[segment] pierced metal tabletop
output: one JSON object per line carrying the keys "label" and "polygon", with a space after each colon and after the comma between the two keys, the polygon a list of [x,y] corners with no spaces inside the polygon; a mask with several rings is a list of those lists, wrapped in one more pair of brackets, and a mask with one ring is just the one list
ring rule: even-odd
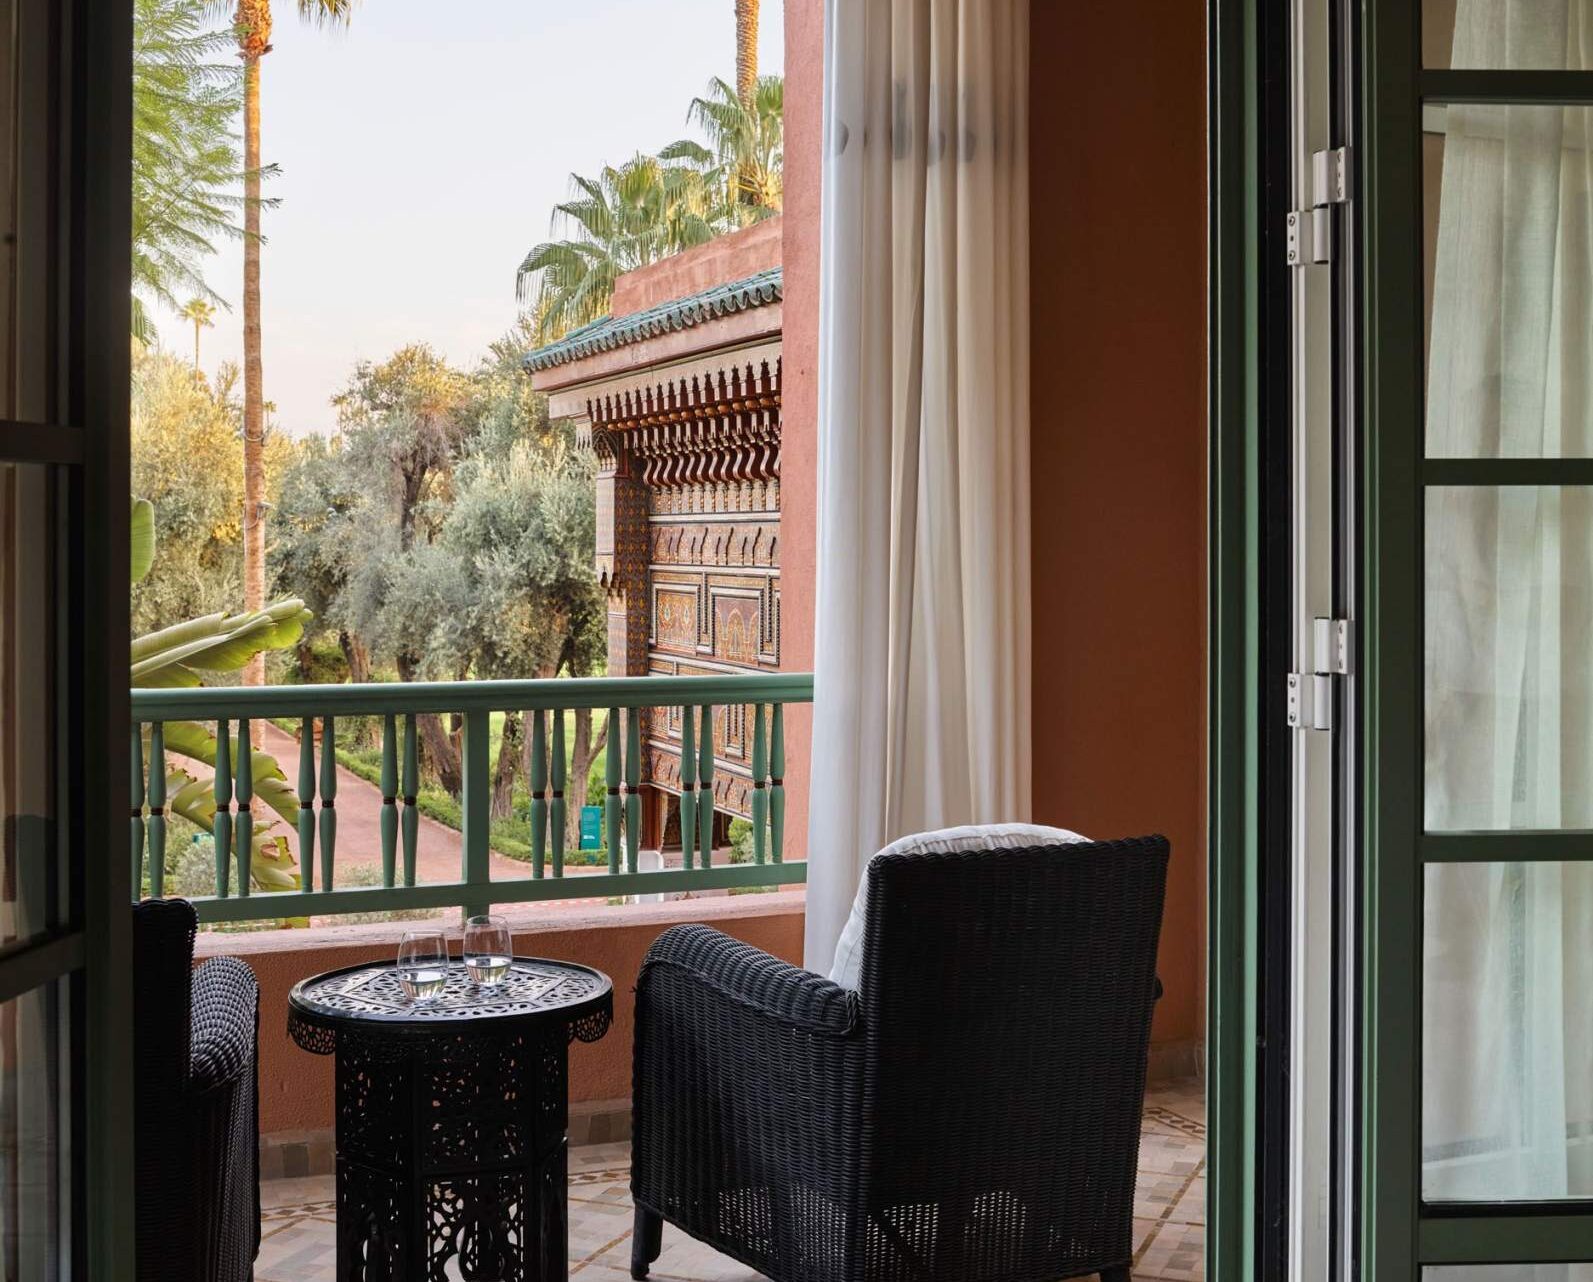
{"label": "pierced metal tabletop", "polygon": [[334,1053],[339,1030],[359,1036],[405,1038],[455,1032],[510,1033],[567,1025],[570,1040],[595,1041],[605,1035],[612,1017],[612,982],[602,972],[572,963],[516,956],[506,976],[495,986],[480,986],[470,979],[462,962],[449,962],[443,991],[428,1001],[416,1001],[402,992],[395,963],[385,962],[348,967],[301,980],[289,993],[289,1033],[301,1048],[319,1054]]}

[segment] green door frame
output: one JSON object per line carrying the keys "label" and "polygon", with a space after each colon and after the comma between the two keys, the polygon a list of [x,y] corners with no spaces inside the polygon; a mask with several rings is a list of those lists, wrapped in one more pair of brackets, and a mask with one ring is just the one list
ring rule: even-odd
{"label": "green door frame", "polygon": [[[1363,840],[1361,1276],[1381,1282],[1415,1282],[1423,1265],[1593,1261],[1593,1203],[1424,1207],[1420,1198],[1422,867],[1433,862],[1593,859],[1593,833],[1424,833],[1422,827],[1422,515],[1425,484],[1593,484],[1593,461],[1423,459],[1423,351],[1420,128],[1422,102],[1593,103],[1593,73],[1423,70],[1420,66],[1420,0],[1362,0],[1358,195],[1363,259],[1360,356],[1364,509],[1360,661],[1364,765]],[[1260,747],[1260,449],[1262,422],[1261,318],[1261,63],[1256,0],[1209,0],[1210,260],[1208,1138],[1208,1277],[1254,1282],[1264,1271],[1255,1259],[1260,1139],[1257,1101]]]}
{"label": "green door frame", "polygon": [[70,1198],[60,1209],[68,1235],[62,1276],[113,1279],[131,1277],[133,1261],[130,873],[126,852],[129,701],[125,646],[129,630],[128,451],[133,0],[16,0],[9,12],[8,44],[0,52],[18,70],[0,133],[17,166],[14,244],[29,284],[12,295],[7,335],[29,376],[24,419],[0,418],[0,461],[46,471],[54,524],[52,545],[41,550],[54,575],[54,619],[38,631],[53,638],[53,653],[37,656],[55,694],[53,725],[34,727],[41,750],[53,749],[54,811],[41,825],[43,857],[65,885],[62,910],[43,935],[0,949],[0,1001],[56,984],[66,987],[68,1076],[62,1100],[61,1162],[69,1170]]}
{"label": "green door frame", "polygon": [[82,576],[82,634],[77,641],[82,685],[80,710],[67,710],[67,729],[77,746],[80,793],[85,957],[80,982],[84,998],[84,1166],[87,1201],[86,1250],[90,1279],[128,1277],[133,1267],[136,1188],[133,1173],[133,1140],[131,874],[123,843],[126,823],[116,799],[127,797],[130,698],[124,639],[131,635],[128,545],[132,163],[134,0],[61,0],[73,42],[72,123],[78,155],[74,187],[63,205],[73,231],[71,272],[74,306],[67,318],[68,383],[83,434],[83,505],[73,524]]}
{"label": "green door frame", "polygon": [[1258,862],[1260,831],[1260,572],[1259,167],[1259,58],[1255,0],[1212,0],[1208,6],[1209,246],[1208,554],[1209,558],[1208,679],[1208,1220],[1206,1277],[1250,1282],[1257,1277],[1255,1220],[1259,1147],[1257,1104]]}
{"label": "green door frame", "polygon": [[1438,1264],[1593,1261],[1593,1203],[1422,1205],[1420,1194],[1423,867],[1431,862],[1593,859],[1593,834],[1567,832],[1426,834],[1423,830],[1423,487],[1434,484],[1549,485],[1593,483],[1593,464],[1586,460],[1425,460],[1424,455],[1421,107],[1424,102],[1593,103],[1593,73],[1421,69],[1419,0],[1366,0],[1363,51],[1364,348],[1366,544],[1363,661],[1366,736],[1364,1029],[1363,1264],[1366,1278],[1414,1279],[1422,1266]]}

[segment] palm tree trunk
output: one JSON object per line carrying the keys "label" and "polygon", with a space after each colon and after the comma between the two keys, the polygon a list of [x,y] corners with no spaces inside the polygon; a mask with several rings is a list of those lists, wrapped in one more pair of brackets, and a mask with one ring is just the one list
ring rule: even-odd
{"label": "palm tree trunk", "polygon": [[736,84],[738,97],[745,108],[751,110],[755,103],[758,73],[757,48],[758,41],[760,0],[735,0],[736,38]]}
{"label": "palm tree trunk", "polygon": [[[737,94],[744,110],[750,114],[755,113],[758,76],[757,46],[758,42],[760,0],[735,0],[736,36],[736,82]],[[743,162],[737,176],[737,200],[748,205],[757,201],[757,177],[752,164]]]}
{"label": "palm tree trunk", "polygon": [[200,367],[200,330],[201,328],[199,319],[196,317],[194,323],[194,369],[197,375]]}
{"label": "palm tree trunk", "polygon": [[[246,33],[240,26],[240,41],[244,57],[244,273],[243,306],[244,385],[243,450],[244,457],[243,588],[245,610],[259,610],[265,603],[265,487],[263,450],[264,414],[261,339],[260,240],[261,155],[260,150],[260,60],[264,52],[254,32]],[[264,654],[252,658],[243,673],[244,685],[264,685]]]}

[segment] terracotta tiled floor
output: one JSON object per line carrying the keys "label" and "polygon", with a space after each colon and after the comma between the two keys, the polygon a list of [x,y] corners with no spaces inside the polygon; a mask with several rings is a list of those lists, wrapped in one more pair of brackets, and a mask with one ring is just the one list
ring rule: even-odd
{"label": "terracotta tiled floor", "polygon": [[[1204,1278],[1205,1196],[1205,1112],[1200,1084],[1188,1081],[1153,1090],[1147,1102],[1136,1191],[1134,1279],[1200,1280]],[[631,1210],[628,1191],[629,1144],[608,1144],[572,1150],[569,1193],[570,1273],[583,1282],[618,1282],[629,1277]],[[262,1187],[262,1247],[255,1271],[256,1282],[334,1282],[334,1213],[332,1177],[269,1181]],[[666,1225],[663,1252],[652,1273],[661,1282],[757,1282],[758,1275]]]}

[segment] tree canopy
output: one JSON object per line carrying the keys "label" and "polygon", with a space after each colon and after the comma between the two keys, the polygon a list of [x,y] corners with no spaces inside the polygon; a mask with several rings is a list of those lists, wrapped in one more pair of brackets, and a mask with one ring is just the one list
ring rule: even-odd
{"label": "tree canopy", "polygon": [[[133,492],[153,502],[162,555],[153,572],[135,587],[132,601],[134,626],[143,632],[180,620],[236,606],[240,591],[242,478],[236,462],[241,419],[232,391],[237,370],[224,365],[214,386],[197,376],[186,361],[174,355],[151,350],[134,355],[130,423]],[[273,491],[293,452],[286,439],[275,435],[267,440],[268,485]]]}
{"label": "tree canopy", "polygon": [[554,237],[533,247],[518,267],[517,292],[530,306],[531,333],[536,344],[546,344],[609,313],[617,276],[779,212],[783,201],[783,77],[764,76],[750,102],[743,102],[728,83],[716,77],[688,109],[687,123],[700,129],[707,140],[679,139],[653,155],[638,154],[618,167],[604,166],[595,177],[571,174],[571,198],[554,208],[550,230]]}
{"label": "tree canopy", "polygon": [[201,266],[220,240],[241,235],[243,165],[236,126],[242,100],[242,74],[231,50],[231,26],[217,26],[206,0],[135,0],[132,157],[133,185],[132,240],[134,334],[147,340],[154,336],[146,305],[157,300],[177,310],[187,296],[225,307],[224,300],[207,284]]}
{"label": "tree canopy", "polygon": [[[276,591],[305,599],[321,624],[335,631],[355,680],[385,668],[404,679],[525,678],[591,674],[601,669],[606,642],[605,604],[591,565],[595,531],[593,463],[566,425],[549,424],[544,397],[532,391],[520,365],[530,340],[525,330],[502,338],[473,371],[460,371],[424,344],[404,347],[383,362],[359,364],[338,401],[341,431],[334,441],[306,439],[282,478],[272,557]],[[447,787],[458,788],[457,746],[438,717],[421,718],[422,747],[429,769]],[[501,745],[502,807],[517,769],[518,718],[509,719]]]}

